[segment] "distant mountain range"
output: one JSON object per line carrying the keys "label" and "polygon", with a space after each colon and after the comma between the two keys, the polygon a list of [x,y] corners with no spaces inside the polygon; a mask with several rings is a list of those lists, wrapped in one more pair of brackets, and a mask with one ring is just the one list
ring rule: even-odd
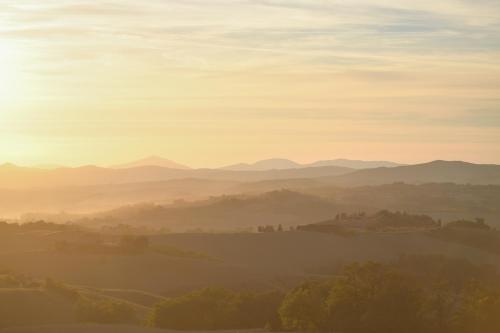
{"label": "distant mountain range", "polygon": [[[381,167],[393,167],[402,166],[402,164],[388,161],[371,161],[343,159],[323,160],[310,163],[301,164],[288,159],[276,158],[271,159],[261,160],[254,163],[240,163],[219,168],[217,169],[236,171],[255,171],[278,170],[334,166],[343,167],[353,169],[365,169]],[[159,167],[182,170],[189,170],[193,168],[159,156],[154,155],[142,159],[122,164],[112,165],[107,168],[114,169],[127,169],[141,167]],[[65,168],[65,166],[56,164],[39,164],[31,167],[38,169],[42,169],[49,170]]]}
{"label": "distant mountain range", "polygon": [[[285,189],[327,198],[341,204],[346,211],[354,211],[387,209],[430,214],[437,218],[483,217],[497,221],[499,214],[495,207],[499,197],[500,165],[484,165],[461,162],[436,161],[418,165],[360,170],[338,167],[322,167],[258,171],[241,171],[201,169],[197,170],[180,170],[157,167],[141,167],[126,169],[113,169],[93,167],[65,168],[50,170],[17,167],[13,165],[0,166],[0,217],[12,217],[29,212],[87,212],[110,209],[128,204],[149,203],[167,204],[179,200],[183,201],[202,200],[215,196],[244,194],[253,195]],[[459,184],[488,185],[480,186],[452,185]],[[417,187],[412,184],[428,184]]]}
{"label": "distant mountain range", "polygon": [[[256,171],[250,170],[202,169],[180,169],[155,166],[140,166],[128,168],[105,168],[93,166],[87,166],[76,168],[60,168],[52,170],[21,167],[10,164],[0,165],[0,188],[45,188],[67,186],[79,186],[102,185],[163,181],[192,178],[210,180],[218,180],[244,182],[303,179],[313,180],[320,185],[356,186],[388,184],[399,182],[411,184],[440,183],[475,184],[479,185],[500,184],[500,165],[493,165],[475,164],[458,161],[436,161],[422,164],[393,167],[381,167],[369,169],[357,170],[351,168],[335,166],[324,166],[261,170]],[[281,167],[286,164],[281,160]]]}
{"label": "distant mountain range", "polygon": [[[318,161],[311,163],[301,164],[288,159],[276,158],[257,161],[254,163],[240,163],[219,168],[222,170],[241,171],[256,171],[279,170],[316,167],[337,166],[355,169],[364,169],[382,167],[396,167],[402,165],[397,163],[388,161],[369,161],[344,159],[324,160]],[[158,156],[152,156],[143,159],[124,164],[111,166],[110,168],[117,169],[151,166],[165,167],[165,168],[186,170],[191,169],[190,167]]]}
{"label": "distant mountain range", "polygon": [[[369,161],[342,159],[326,160],[317,161],[312,163],[305,163],[301,164],[288,159],[280,158],[273,158],[271,159],[263,160],[252,163],[240,163],[226,166],[218,169],[222,170],[241,171],[255,171],[278,170],[295,169],[321,167],[334,166],[355,169],[366,169],[384,167],[390,168],[404,165],[398,163],[387,161]],[[142,159],[126,163],[113,165],[106,167],[112,169],[126,169],[144,167],[159,167],[180,170],[191,170],[192,168],[186,165],[158,156],[153,155]],[[39,164],[32,167],[38,169],[50,170],[66,168],[65,166],[56,164]],[[8,163],[4,165],[15,165]]]}
{"label": "distant mountain range", "polygon": [[354,170],[342,167],[325,167],[254,171],[238,171],[215,169],[177,169],[155,166],[141,166],[129,168],[105,168],[94,166],[86,166],[75,168],[61,168],[53,170],[21,167],[10,164],[0,165],[0,188],[14,189],[25,188],[43,188],[73,186],[109,185],[130,183],[151,182],[193,178],[211,180],[239,181],[244,182],[277,179],[311,178],[335,176],[345,174]]}
{"label": "distant mountain range", "polygon": [[231,165],[222,168],[220,169],[227,170],[244,171],[279,170],[287,169],[306,168],[314,167],[337,166],[355,169],[364,169],[382,167],[394,167],[401,166],[401,164],[387,161],[372,161],[352,160],[344,159],[324,160],[306,164],[300,164],[291,160],[285,159],[266,159],[268,160],[263,160],[250,164],[246,163],[242,163]]}

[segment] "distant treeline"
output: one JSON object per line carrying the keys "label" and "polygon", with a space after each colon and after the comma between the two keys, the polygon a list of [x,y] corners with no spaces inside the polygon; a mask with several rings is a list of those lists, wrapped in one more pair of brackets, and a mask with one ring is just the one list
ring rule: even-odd
{"label": "distant treeline", "polygon": [[52,250],[58,253],[66,255],[81,254],[114,255],[122,255],[126,256],[137,255],[141,255],[149,253],[159,254],[174,257],[179,257],[197,259],[210,259],[210,257],[204,254],[189,250],[185,250],[169,245],[151,245],[149,236],[137,235],[123,235],[119,237],[112,237],[112,240],[106,241],[95,234],[96,237],[89,237],[89,239],[82,241],[78,241],[58,240],[53,243]]}
{"label": "distant treeline", "polygon": [[339,230],[340,228],[356,230],[375,231],[386,231],[406,229],[412,230],[419,229],[434,229],[443,226],[440,220],[435,220],[430,216],[419,214],[410,214],[406,212],[393,212],[386,210],[382,210],[378,212],[370,215],[364,212],[354,213],[339,213],[332,219],[321,222],[297,227],[297,230],[301,231],[334,232]]}
{"label": "distant treeline", "polygon": [[4,232],[24,230],[50,231],[59,231],[77,229],[81,229],[81,227],[75,225],[67,224],[61,224],[48,222],[41,220],[31,222],[21,223],[9,223],[5,221],[0,221],[0,232]]}

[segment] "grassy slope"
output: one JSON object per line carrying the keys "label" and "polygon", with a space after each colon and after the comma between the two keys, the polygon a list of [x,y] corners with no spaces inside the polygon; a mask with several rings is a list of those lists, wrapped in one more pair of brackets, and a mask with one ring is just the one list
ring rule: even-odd
{"label": "grassy slope", "polygon": [[[175,257],[152,253],[136,255],[62,254],[49,251],[35,251],[0,254],[0,267],[28,275],[42,278],[49,277],[72,284],[104,289],[140,290],[155,294],[172,295],[207,286],[269,288],[273,285],[279,285],[279,281],[296,280],[311,272],[317,271],[322,268],[352,261],[379,260],[389,260],[404,254],[439,254],[470,259],[475,262],[489,263],[499,265],[499,256],[463,245],[432,238],[423,233],[379,234],[364,234],[353,237],[343,237],[325,234],[301,232],[284,232],[268,234],[176,234],[153,237],[151,241],[154,246],[173,246],[206,254],[215,259],[203,259]],[[127,299],[134,300],[130,294]],[[143,299],[139,304],[145,304]]]}
{"label": "grassy slope", "polygon": [[73,305],[69,300],[49,293],[45,291],[34,289],[10,289],[0,288],[0,327],[27,325],[37,325],[59,323],[70,323],[75,321]]}

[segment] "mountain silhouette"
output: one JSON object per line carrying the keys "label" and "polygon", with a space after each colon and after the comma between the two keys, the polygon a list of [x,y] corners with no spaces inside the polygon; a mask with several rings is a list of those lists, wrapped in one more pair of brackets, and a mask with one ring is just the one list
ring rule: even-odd
{"label": "mountain silhouette", "polygon": [[268,159],[255,162],[250,164],[246,163],[240,163],[220,168],[224,170],[245,171],[279,170],[316,167],[330,167],[328,166],[344,167],[352,169],[365,169],[381,167],[394,167],[401,166],[401,164],[388,161],[373,161],[351,160],[345,159],[323,160],[311,163],[301,164],[291,160],[287,159],[273,158],[275,159]]}
{"label": "mountain silhouette", "polygon": [[151,156],[146,158],[124,164],[111,166],[110,168],[117,169],[123,169],[139,167],[150,166],[155,166],[173,169],[178,169],[185,170],[192,169],[189,167],[170,160],[157,156]]}
{"label": "mountain silhouette", "polygon": [[412,184],[438,183],[474,184],[479,185],[500,184],[500,165],[486,164],[477,164],[460,161],[449,161],[437,160],[427,163],[389,168],[385,167],[364,170],[360,170],[344,175],[329,178],[328,180],[337,185],[351,186],[366,185],[376,185],[400,182]]}

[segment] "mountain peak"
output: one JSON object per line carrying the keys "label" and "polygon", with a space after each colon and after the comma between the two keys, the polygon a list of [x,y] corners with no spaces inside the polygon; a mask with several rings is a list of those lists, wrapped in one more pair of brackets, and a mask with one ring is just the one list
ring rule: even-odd
{"label": "mountain peak", "polygon": [[462,161],[457,161],[439,160],[436,160],[421,164],[417,164],[417,165],[426,166],[470,166],[476,165],[476,164],[468,162]]}
{"label": "mountain peak", "polygon": [[458,160],[435,160],[430,162],[431,163],[435,163],[452,164],[475,164],[466,161]]}
{"label": "mountain peak", "polygon": [[191,168],[173,161],[155,155],[151,155],[151,156],[135,161],[129,163],[118,165],[111,166],[111,168],[118,169],[132,168],[137,167],[154,166],[167,168],[174,169],[179,169],[186,170]]}

